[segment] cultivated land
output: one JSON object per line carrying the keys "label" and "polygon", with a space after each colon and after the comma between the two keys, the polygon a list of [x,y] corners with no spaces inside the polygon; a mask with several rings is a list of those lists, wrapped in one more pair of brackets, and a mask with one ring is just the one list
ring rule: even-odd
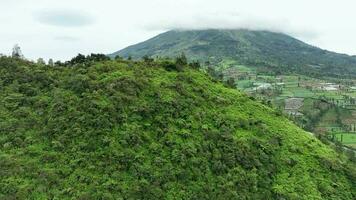
{"label": "cultivated land", "polygon": [[345,140],[338,140],[345,145],[351,147],[355,147],[356,143],[355,137],[353,137],[356,133],[356,89],[354,88],[356,84],[356,80],[324,79],[319,79],[301,75],[277,75],[279,76],[266,75],[258,71],[258,67],[251,67],[235,64],[231,62],[223,62],[219,69],[223,74],[226,79],[234,78],[236,87],[254,97],[270,101],[277,107],[282,110],[287,114],[301,126],[310,130],[316,133],[320,133],[325,135],[336,134],[340,136],[345,134]]}

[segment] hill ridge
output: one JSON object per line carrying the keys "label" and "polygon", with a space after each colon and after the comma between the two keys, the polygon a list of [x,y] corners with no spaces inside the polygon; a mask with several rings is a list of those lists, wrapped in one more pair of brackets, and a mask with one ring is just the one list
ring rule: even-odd
{"label": "hill ridge", "polygon": [[326,50],[308,44],[300,40],[283,33],[267,31],[254,31],[243,29],[234,30],[234,29],[209,29],[205,30],[173,30],[162,33],[152,38],[110,54],[111,57],[119,56],[126,57],[131,57],[138,60],[144,56],[161,57],[174,57],[184,52],[190,60],[197,60],[203,63],[208,61],[218,67],[223,60],[232,60],[238,64],[242,64],[254,67],[265,67],[276,73],[290,73],[311,74],[315,76],[319,76],[352,78],[356,77],[356,61],[355,57]]}
{"label": "hill ridge", "polygon": [[198,199],[355,199],[355,167],[347,158],[296,126],[275,110],[254,100],[234,89],[228,88],[208,75],[180,61],[159,60],[131,61],[119,59],[115,60],[93,61],[103,57],[81,57],[63,65],[54,67],[11,58],[0,57],[0,119],[0,199]]}

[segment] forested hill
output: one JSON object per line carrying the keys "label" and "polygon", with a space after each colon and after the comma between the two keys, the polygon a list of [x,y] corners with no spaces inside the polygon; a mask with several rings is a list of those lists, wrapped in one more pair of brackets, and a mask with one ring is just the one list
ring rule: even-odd
{"label": "forested hill", "polygon": [[218,64],[225,60],[231,60],[244,65],[263,67],[278,74],[291,73],[297,73],[318,76],[352,78],[356,78],[356,57],[336,53],[321,49],[307,44],[285,34],[266,31],[232,30],[217,30],[211,29],[209,30],[179,31],[175,30],[164,33],[146,41],[126,48],[112,54],[112,58],[118,55],[125,57],[140,58],[144,56],[174,57],[184,52],[190,59],[204,62],[208,61],[214,64]]}
{"label": "forested hill", "polygon": [[196,69],[196,65],[187,65],[182,58],[176,62],[150,59],[143,61],[109,60],[98,57],[86,57],[81,56],[63,65],[49,66],[11,58],[0,57],[0,199],[331,199],[349,200],[355,198],[355,165],[349,162],[344,155],[339,154],[290,122],[274,110],[251,99],[236,90],[228,88]]}

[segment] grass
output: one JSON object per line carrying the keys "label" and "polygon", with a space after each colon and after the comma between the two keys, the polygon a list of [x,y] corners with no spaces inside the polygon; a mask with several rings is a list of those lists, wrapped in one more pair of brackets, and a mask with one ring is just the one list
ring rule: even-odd
{"label": "grass", "polygon": [[249,67],[242,65],[239,65],[235,66],[239,71],[244,72],[253,72],[254,70]]}
{"label": "grass", "polygon": [[294,97],[298,97],[303,98],[311,97],[315,96],[313,92],[307,89],[301,87],[298,87],[294,88],[290,88],[290,90],[293,94]]}
{"label": "grass", "polygon": [[337,140],[338,141],[347,146],[350,146],[356,148],[356,133],[352,133],[343,132],[339,133],[336,133],[335,136]]}
{"label": "grass", "polygon": [[238,88],[243,89],[249,88],[252,84],[252,81],[248,80],[241,80],[236,82],[238,87]]}

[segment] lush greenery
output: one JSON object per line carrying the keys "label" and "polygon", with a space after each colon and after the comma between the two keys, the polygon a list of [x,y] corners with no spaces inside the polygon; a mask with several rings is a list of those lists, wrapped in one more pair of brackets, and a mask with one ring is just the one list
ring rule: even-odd
{"label": "lush greenery", "polygon": [[95,55],[87,57],[79,56],[65,64],[58,63],[52,66],[4,57],[0,59],[0,199],[346,199],[355,199],[356,176],[355,165],[310,134],[297,127],[278,112],[253,100],[236,90],[228,88],[197,69],[197,63],[188,65],[183,57],[174,62],[165,60],[154,61],[148,58],[144,61],[110,60]]}
{"label": "lush greenery", "polygon": [[260,71],[267,73],[280,74],[293,73],[306,74],[310,76],[318,77],[322,76],[344,78],[348,77],[352,78],[356,78],[356,57],[332,52],[309,45],[287,35],[280,33],[276,33],[265,31],[233,30],[215,30],[180,31],[170,31],[159,35],[147,41],[134,45],[112,54],[112,58],[118,55],[126,57],[139,58],[144,56],[173,57],[183,52],[192,60],[197,60],[207,65],[218,66],[224,66],[228,60],[231,64],[244,64],[250,66],[258,66]]}
{"label": "lush greenery", "polygon": [[349,145],[354,148],[356,149],[356,133],[348,133],[338,132],[340,133],[335,133],[330,135],[331,139],[338,140],[336,141],[343,143],[341,144]]}
{"label": "lush greenery", "polygon": [[[356,80],[338,79],[332,79],[324,80],[298,75],[285,75],[275,76],[263,74],[258,74],[256,69],[243,66],[233,66],[222,71],[225,80],[233,79],[236,87],[254,97],[271,103],[276,107],[283,111],[301,127],[316,134],[321,134],[325,136],[335,133],[344,132],[356,134],[356,90],[352,87],[356,85]],[[301,105],[293,110],[286,110],[286,102],[293,101],[294,98],[300,99]],[[348,146],[355,147],[356,140],[346,141],[341,142]],[[297,116],[290,115],[292,112],[298,112]],[[325,89],[329,86],[329,90]]]}
{"label": "lush greenery", "polygon": [[[200,61],[207,72],[217,79],[225,80],[230,86],[234,86],[254,97],[261,99],[283,110],[285,102],[290,98],[302,98],[303,105],[298,111],[298,117],[291,117],[298,125],[307,130],[323,136],[334,133],[333,127],[338,127],[343,132],[355,132],[356,117],[356,57],[339,54],[311,46],[284,34],[265,31],[233,30],[212,30],[182,31],[169,31],[139,44],[128,47],[111,55],[113,57],[117,55],[138,59],[144,55],[154,57],[173,57],[183,52],[192,60]],[[322,88],[329,87],[327,83],[332,83],[334,88],[327,90]],[[346,144],[353,147],[356,143]]]}

